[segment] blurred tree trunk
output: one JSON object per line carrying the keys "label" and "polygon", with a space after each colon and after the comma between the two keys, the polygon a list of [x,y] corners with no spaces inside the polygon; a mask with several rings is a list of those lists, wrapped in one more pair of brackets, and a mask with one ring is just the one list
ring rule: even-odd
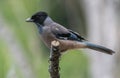
{"label": "blurred tree trunk", "polygon": [[[118,37],[118,35],[120,35],[117,31],[119,22],[117,20],[117,11],[116,6],[119,6],[116,4],[120,2],[119,0],[91,0],[93,1],[89,0],[83,0],[84,4],[86,15],[88,30],[88,34],[89,40],[90,40],[95,43],[95,42],[99,44],[103,45],[117,51],[119,51],[118,42],[120,42]],[[117,70],[114,70],[117,64],[115,61],[117,59],[115,59],[118,53],[116,53],[116,54],[112,56],[105,54],[100,53],[91,51],[90,55],[91,59],[91,68],[92,78],[119,78],[119,75],[118,77],[114,77],[114,72]],[[120,73],[120,70],[116,69],[119,71]],[[120,53],[119,56],[120,58]]]}
{"label": "blurred tree trunk", "polygon": [[120,0],[116,0],[116,6],[117,4],[116,9],[116,14],[117,12],[116,16],[117,14],[117,20],[118,24],[117,29],[117,37],[118,41],[117,48],[117,52],[118,52],[115,58],[115,63],[116,63],[114,71],[115,71],[115,75],[114,73],[115,78],[120,78]]}

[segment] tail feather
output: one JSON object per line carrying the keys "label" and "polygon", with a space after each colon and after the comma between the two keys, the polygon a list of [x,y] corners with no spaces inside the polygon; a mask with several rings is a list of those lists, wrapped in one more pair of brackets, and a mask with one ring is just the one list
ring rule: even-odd
{"label": "tail feather", "polygon": [[87,48],[91,49],[105,53],[112,55],[114,53],[116,53],[114,51],[105,47],[98,45],[87,42],[85,42],[85,43],[87,47]]}

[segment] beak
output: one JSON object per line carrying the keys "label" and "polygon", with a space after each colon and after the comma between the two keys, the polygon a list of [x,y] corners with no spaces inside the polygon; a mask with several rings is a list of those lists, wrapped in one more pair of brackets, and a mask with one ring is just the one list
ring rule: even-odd
{"label": "beak", "polygon": [[27,17],[26,22],[33,22],[33,19],[29,18],[28,19]]}

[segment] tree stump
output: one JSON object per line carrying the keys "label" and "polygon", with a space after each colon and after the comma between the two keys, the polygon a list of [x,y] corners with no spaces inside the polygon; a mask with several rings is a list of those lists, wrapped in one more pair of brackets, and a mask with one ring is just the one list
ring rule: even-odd
{"label": "tree stump", "polygon": [[59,45],[60,45],[59,41],[52,41],[51,44],[50,59],[49,57],[50,64],[49,67],[50,78],[60,78],[59,69],[59,61],[61,54],[60,55]]}

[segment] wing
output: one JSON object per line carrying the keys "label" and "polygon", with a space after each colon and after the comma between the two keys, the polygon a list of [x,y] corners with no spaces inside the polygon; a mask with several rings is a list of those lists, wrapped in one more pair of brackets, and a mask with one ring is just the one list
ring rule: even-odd
{"label": "wing", "polygon": [[87,40],[81,36],[80,35],[80,34],[69,29],[70,32],[77,36],[77,38],[79,38],[81,40]]}
{"label": "wing", "polygon": [[85,40],[84,41],[86,40],[77,33],[71,30],[69,30],[62,26],[58,24],[55,24],[51,29],[53,34],[57,37],[56,38],[64,40],[70,40],[81,41]]}

